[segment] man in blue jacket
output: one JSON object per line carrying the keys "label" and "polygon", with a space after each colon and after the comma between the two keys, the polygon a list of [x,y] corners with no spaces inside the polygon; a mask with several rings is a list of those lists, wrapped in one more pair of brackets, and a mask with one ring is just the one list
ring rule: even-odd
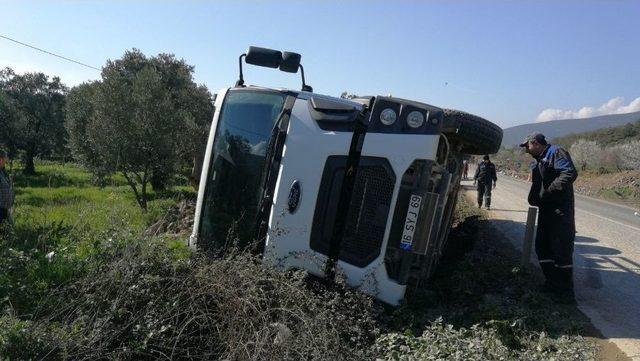
{"label": "man in blue jacket", "polygon": [[538,224],[536,238],[536,252],[543,272],[546,279],[543,289],[554,293],[558,301],[565,303],[574,303],[573,280],[573,255],[575,235],[575,222],[574,211],[575,207],[573,183],[577,177],[577,171],[568,152],[559,146],[548,144],[543,134],[535,132],[527,136],[521,145],[537,161],[532,173],[532,185],[528,198],[530,204],[539,208]]}
{"label": "man in blue jacket", "polygon": [[490,209],[491,203],[492,183],[494,188],[496,187],[497,177],[495,165],[490,160],[490,156],[485,155],[482,162],[477,165],[474,177],[474,185],[477,181],[477,196],[478,208],[482,207],[483,199],[487,209]]}

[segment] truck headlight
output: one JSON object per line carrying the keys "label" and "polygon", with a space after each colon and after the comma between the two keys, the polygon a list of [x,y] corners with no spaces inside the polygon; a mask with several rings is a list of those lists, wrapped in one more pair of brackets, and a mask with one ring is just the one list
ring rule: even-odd
{"label": "truck headlight", "polygon": [[397,114],[394,110],[390,108],[385,108],[380,114],[380,121],[385,125],[391,125],[395,122],[397,118]]}
{"label": "truck headlight", "polygon": [[424,123],[424,116],[422,112],[418,111],[413,111],[408,114],[407,119],[407,124],[412,128],[417,128],[421,127]]}

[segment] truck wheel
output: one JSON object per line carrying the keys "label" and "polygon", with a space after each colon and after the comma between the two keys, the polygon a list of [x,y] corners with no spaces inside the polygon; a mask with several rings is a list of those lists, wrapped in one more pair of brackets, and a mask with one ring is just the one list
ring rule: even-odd
{"label": "truck wheel", "polygon": [[502,129],[498,126],[487,120],[477,116],[461,111],[449,109],[444,109],[443,132],[454,146],[458,147],[458,151],[465,154],[479,155],[496,153],[500,148],[503,135]]}

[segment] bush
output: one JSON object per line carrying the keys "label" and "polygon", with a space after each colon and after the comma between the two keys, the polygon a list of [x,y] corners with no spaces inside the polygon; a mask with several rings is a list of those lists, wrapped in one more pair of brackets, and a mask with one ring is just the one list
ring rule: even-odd
{"label": "bush", "polygon": [[597,161],[597,156],[600,152],[601,148],[595,141],[591,141],[580,139],[570,147],[569,152],[577,166],[579,166],[582,171],[586,170],[588,166],[592,167],[596,165]]}
{"label": "bush", "polygon": [[55,327],[43,328],[35,325],[30,321],[22,321],[10,313],[0,316],[0,357],[4,360],[15,360],[38,359],[46,357],[49,353],[50,347],[49,340],[56,337],[61,339],[63,336],[57,332],[61,331]]}
{"label": "bush", "polygon": [[[410,334],[389,333],[382,336],[376,344],[376,351],[383,355],[382,360],[505,360],[509,359],[526,360],[581,360],[590,359],[595,356],[595,346],[588,343],[580,336],[562,336],[554,339],[544,332],[529,334],[522,328],[521,323],[516,322],[509,324],[494,323],[488,327],[484,325],[476,324],[468,328],[463,327],[455,329],[451,324],[445,324],[440,317],[430,324],[419,337],[415,337]],[[523,343],[516,346],[523,351],[514,353],[513,346],[508,343],[517,341],[517,337]]]}
{"label": "bush", "polygon": [[41,321],[25,326],[30,330],[37,330],[47,325],[58,325],[63,331],[44,338],[50,357],[82,359],[142,359],[165,358],[206,359],[297,359],[363,359],[371,356],[369,347],[378,335],[374,314],[376,307],[370,298],[342,286],[327,289],[306,278],[303,273],[284,274],[266,266],[251,256],[237,254],[224,259],[212,260],[195,256],[179,259],[158,241],[140,240],[113,243],[102,251],[105,261],[79,280],[56,292],[52,297],[59,302],[47,305],[37,311],[37,316]]}

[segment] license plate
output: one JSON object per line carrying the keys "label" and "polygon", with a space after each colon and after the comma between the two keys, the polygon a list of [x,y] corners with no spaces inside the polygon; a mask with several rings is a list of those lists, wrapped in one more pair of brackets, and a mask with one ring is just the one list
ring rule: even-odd
{"label": "license plate", "polygon": [[404,250],[411,250],[413,242],[413,239],[422,201],[422,197],[418,195],[411,195],[409,202],[409,205],[405,221],[401,240],[400,244],[400,248]]}

